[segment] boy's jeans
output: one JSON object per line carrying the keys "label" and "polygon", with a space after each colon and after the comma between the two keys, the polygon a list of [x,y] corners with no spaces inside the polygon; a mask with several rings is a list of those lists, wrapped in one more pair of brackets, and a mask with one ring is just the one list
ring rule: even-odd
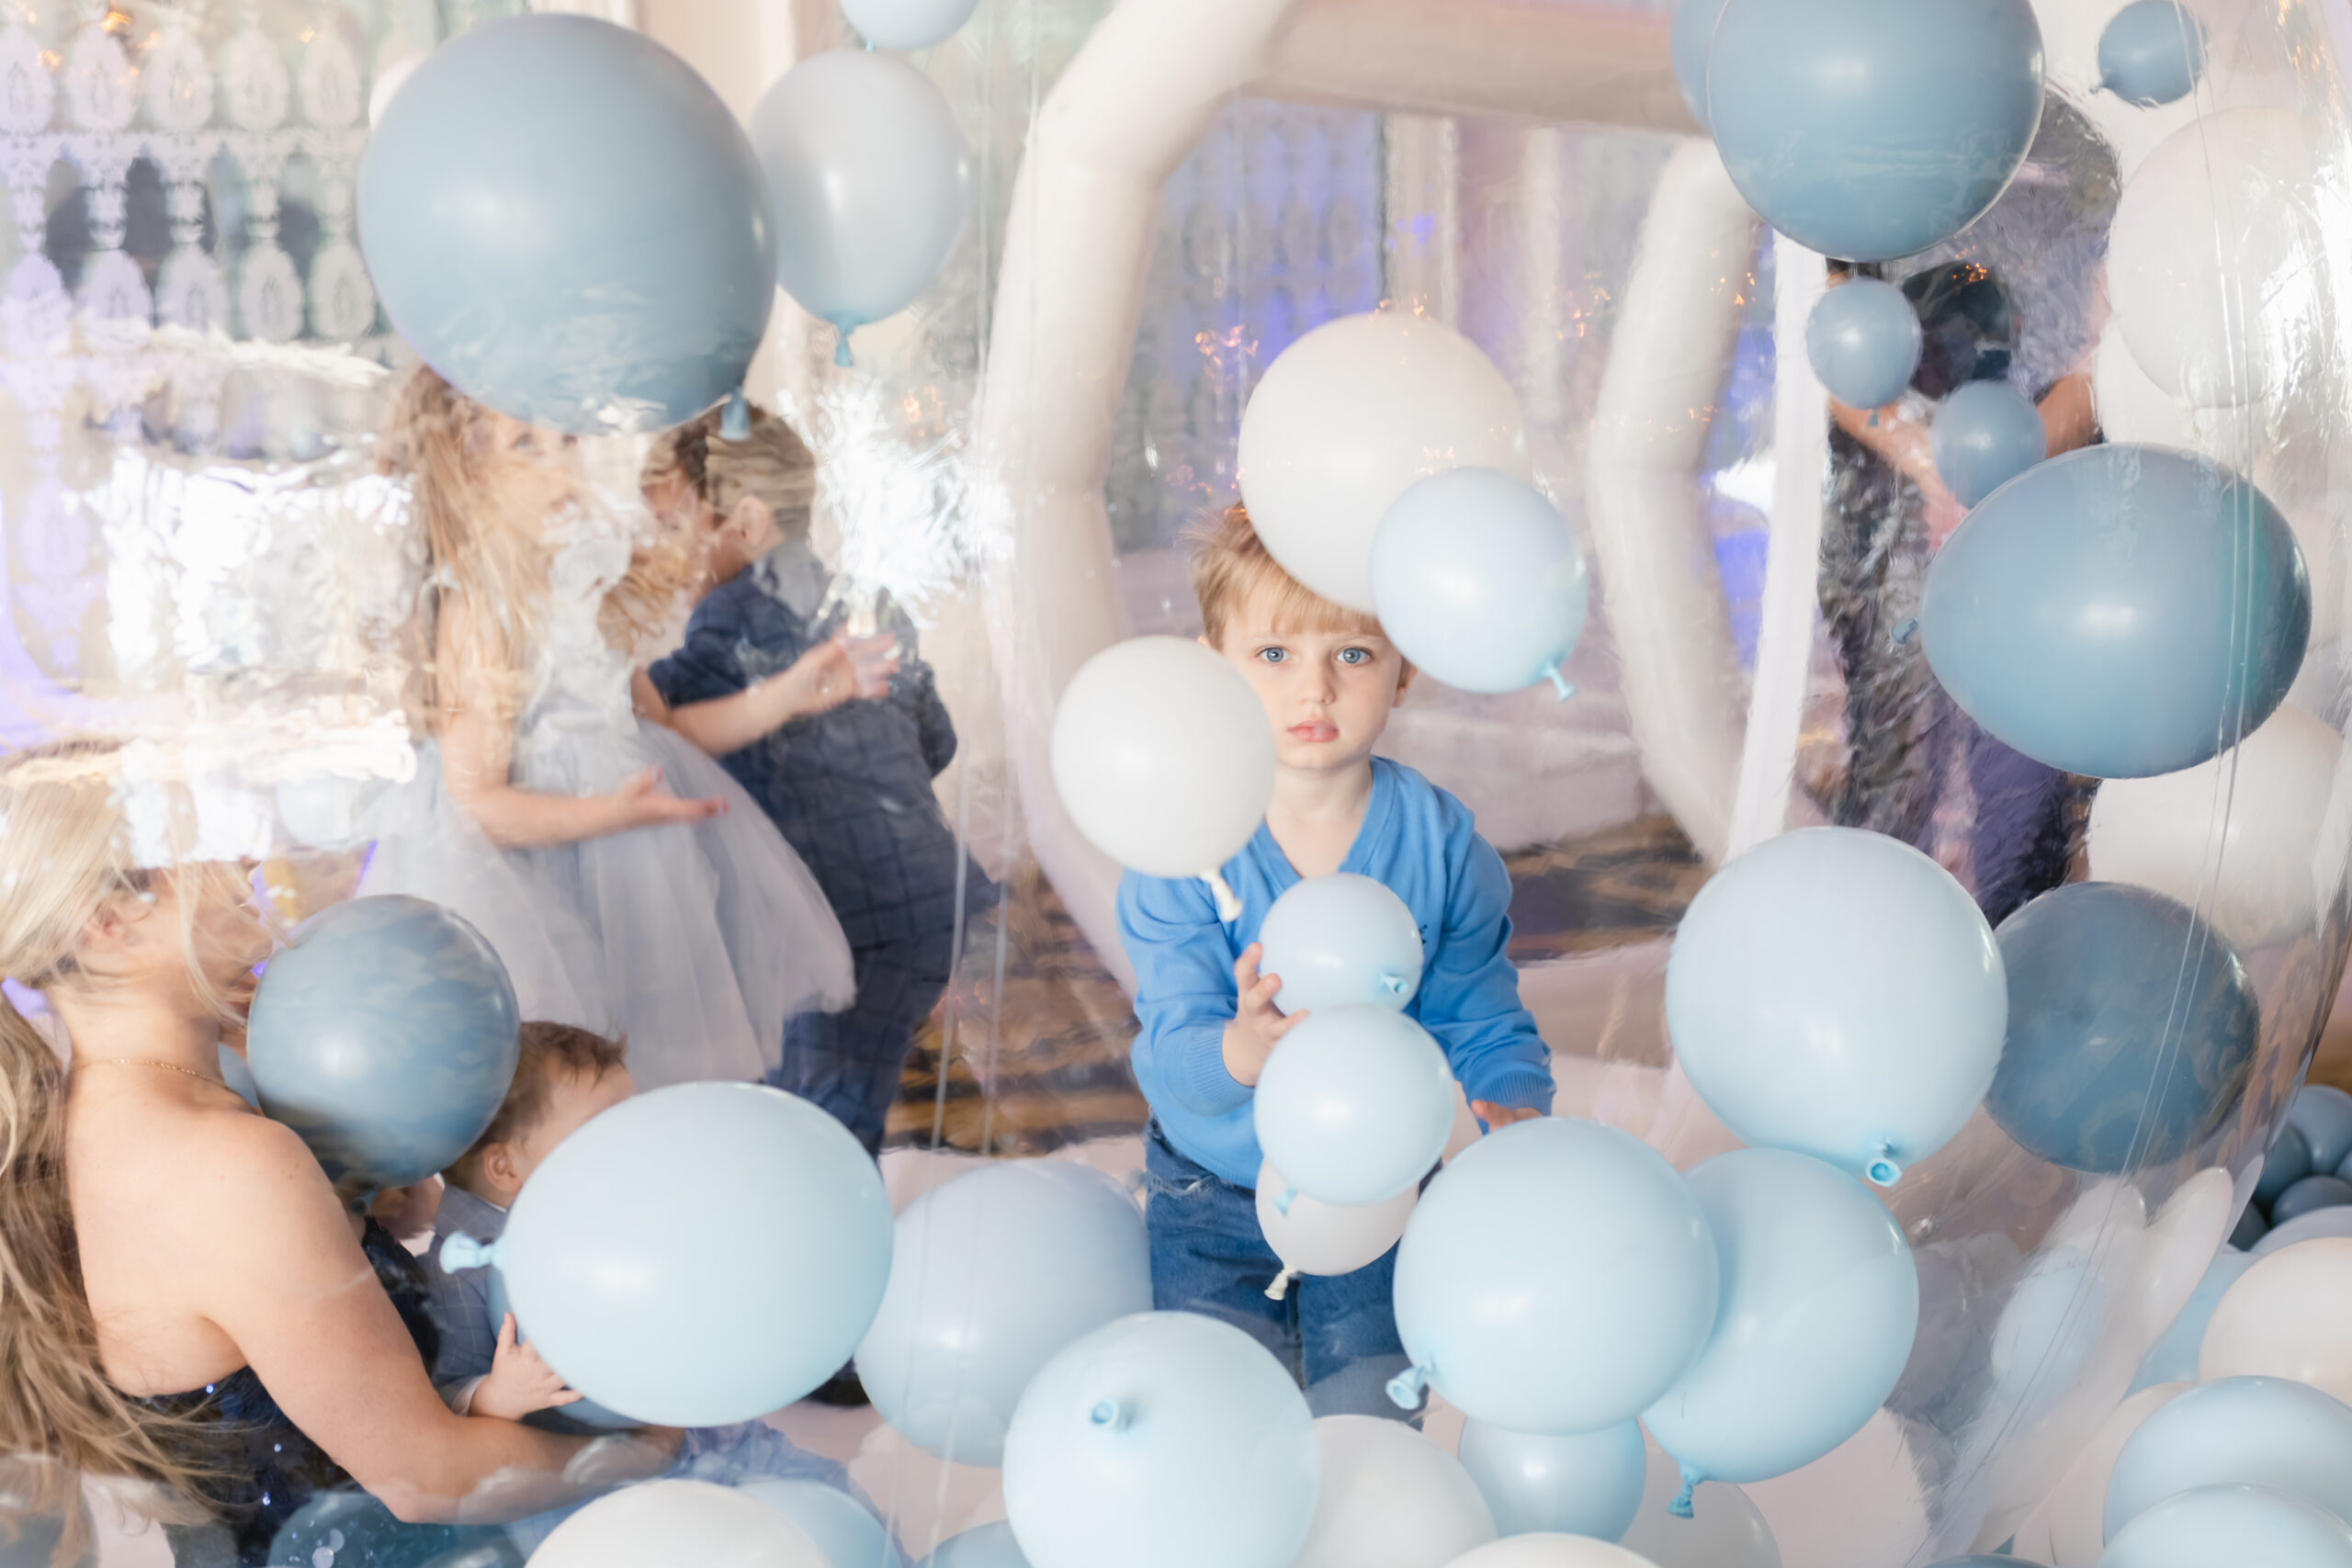
{"label": "boy's jeans", "polygon": [[1392,1290],[1396,1248],[1373,1264],[1343,1277],[1300,1276],[1283,1302],[1269,1300],[1264,1292],[1283,1266],[1259,1230],[1253,1191],[1226,1181],[1175,1150],[1154,1122],[1146,1135],[1147,1222],[1156,1309],[1196,1312],[1238,1326],[1269,1349],[1303,1384],[1314,1415],[1354,1414],[1408,1419],[1385,1393],[1386,1381],[1408,1365],[1394,1317]]}

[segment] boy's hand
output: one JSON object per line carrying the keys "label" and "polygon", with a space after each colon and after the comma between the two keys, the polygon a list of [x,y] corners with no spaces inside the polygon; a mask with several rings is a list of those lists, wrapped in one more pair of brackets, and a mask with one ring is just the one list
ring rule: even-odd
{"label": "boy's hand", "polygon": [[1234,968],[1237,988],[1237,1016],[1226,1025],[1223,1035],[1223,1059],[1227,1071],[1238,1084],[1254,1088],[1275,1045],[1307,1012],[1304,1010],[1286,1018],[1276,1010],[1273,999],[1282,987],[1279,976],[1259,976],[1258,966],[1262,954],[1261,944],[1252,943],[1237,959]]}
{"label": "boy's hand", "polygon": [[1482,1100],[1472,1100],[1469,1104],[1473,1114],[1491,1132],[1502,1126],[1542,1116],[1545,1113],[1535,1107],[1510,1107]]}
{"label": "boy's hand", "polygon": [[578,1402],[583,1396],[567,1387],[562,1379],[549,1369],[533,1347],[518,1341],[515,1320],[510,1312],[503,1319],[491,1372],[474,1388],[469,1407],[471,1414],[514,1420],[536,1411]]}

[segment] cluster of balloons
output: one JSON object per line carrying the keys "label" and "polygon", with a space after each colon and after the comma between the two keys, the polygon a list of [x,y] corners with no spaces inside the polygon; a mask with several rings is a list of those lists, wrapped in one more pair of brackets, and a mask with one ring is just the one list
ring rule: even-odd
{"label": "cluster of balloons", "polygon": [[2262,1255],[2317,1235],[2352,1235],[2352,1096],[2331,1086],[2307,1085],[2296,1092],[2265,1156],[2254,1193],[2230,1242]]}

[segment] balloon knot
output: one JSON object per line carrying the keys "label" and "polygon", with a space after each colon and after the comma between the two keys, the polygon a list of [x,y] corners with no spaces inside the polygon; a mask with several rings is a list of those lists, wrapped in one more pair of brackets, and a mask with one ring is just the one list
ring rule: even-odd
{"label": "balloon knot", "polygon": [[1295,1185],[1285,1187],[1277,1196],[1273,1201],[1273,1207],[1279,1215],[1287,1216],[1298,1194],[1298,1189]]}
{"label": "balloon knot", "polygon": [[1274,1279],[1264,1292],[1267,1299],[1279,1302],[1286,1298],[1291,1284],[1296,1276],[1295,1270],[1285,1267]]}
{"label": "balloon knot", "polygon": [[1679,1492],[1668,1506],[1669,1513],[1678,1519],[1691,1519],[1694,1516],[1693,1500],[1696,1485],[1706,1477],[1700,1472],[1689,1464],[1679,1464],[1679,1469],[1682,1483]]}
{"label": "balloon knot", "polygon": [[1397,1374],[1386,1383],[1385,1392],[1393,1403],[1400,1408],[1410,1410],[1418,1408],[1422,1404],[1422,1395],[1430,1382],[1428,1371],[1416,1364]]}
{"label": "balloon knot", "polygon": [[1919,624],[1916,616],[1898,623],[1892,630],[1890,637],[1890,647],[1900,647],[1908,643],[1917,633]]}
{"label": "balloon knot", "polygon": [[1378,978],[1381,988],[1388,995],[1395,997],[1403,997],[1407,989],[1407,982],[1403,976],[1391,973],[1384,972]]}
{"label": "balloon knot", "polygon": [[1576,687],[1566,680],[1558,665],[1555,664],[1544,671],[1555,691],[1555,700],[1565,702],[1575,694]]}
{"label": "balloon knot", "polygon": [[855,363],[850,348],[849,339],[851,328],[840,325],[837,329],[837,341],[834,360],[835,366],[845,368],[854,367]]}
{"label": "balloon knot", "polygon": [[1865,1168],[1864,1174],[1871,1183],[1883,1187],[1892,1187],[1898,1182],[1902,1175],[1902,1167],[1892,1157],[1893,1150],[1889,1145],[1882,1144]]}
{"label": "balloon knot", "polygon": [[503,1250],[499,1242],[485,1243],[459,1232],[453,1235],[444,1243],[439,1257],[444,1272],[454,1272],[499,1264]]}
{"label": "balloon knot", "polygon": [[740,385],[728,398],[718,431],[721,438],[729,441],[744,441],[750,436],[750,414],[748,401]]}
{"label": "balloon knot", "polygon": [[1131,1420],[1131,1411],[1124,1401],[1104,1399],[1095,1404],[1089,1413],[1089,1424],[1111,1431],[1125,1430]]}
{"label": "balloon knot", "polygon": [[1212,869],[1200,874],[1202,880],[1207,883],[1215,897],[1219,919],[1222,923],[1229,923],[1238,919],[1242,911],[1242,903],[1218,870]]}

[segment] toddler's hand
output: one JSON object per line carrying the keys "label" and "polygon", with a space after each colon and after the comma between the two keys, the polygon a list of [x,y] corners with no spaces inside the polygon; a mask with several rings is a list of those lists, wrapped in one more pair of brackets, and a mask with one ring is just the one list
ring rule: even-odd
{"label": "toddler's hand", "polygon": [[627,782],[609,797],[618,822],[615,830],[662,824],[699,821],[724,812],[725,798],[686,799],[663,791],[661,769],[657,766],[648,768]]}
{"label": "toddler's hand", "polygon": [[1223,1060],[1227,1070],[1237,1082],[1254,1088],[1277,1043],[1307,1013],[1305,1010],[1285,1018],[1273,1003],[1282,985],[1279,975],[1260,976],[1257,969],[1263,953],[1261,944],[1251,943],[1241,954],[1233,967],[1237,985],[1237,1016],[1226,1025],[1223,1035]]}
{"label": "toddler's hand", "polygon": [[469,1407],[472,1414],[514,1420],[535,1411],[578,1402],[583,1396],[567,1387],[562,1379],[549,1369],[533,1347],[517,1340],[515,1320],[510,1312],[503,1319],[492,1371],[474,1389]]}
{"label": "toddler's hand", "polygon": [[844,634],[816,645],[775,679],[786,688],[786,703],[794,717],[820,715],[852,700],[882,696],[899,660],[894,639],[885,637],[854,639]]}
{"label": "toddler's hand", "polygon": [[1510,1107],[1482,1100],[1474,1100],[1469,1102],[1472,1112],[1491,1132],[1506,1125],[1542,1116],[1545,1113],[1535,1107]]}

